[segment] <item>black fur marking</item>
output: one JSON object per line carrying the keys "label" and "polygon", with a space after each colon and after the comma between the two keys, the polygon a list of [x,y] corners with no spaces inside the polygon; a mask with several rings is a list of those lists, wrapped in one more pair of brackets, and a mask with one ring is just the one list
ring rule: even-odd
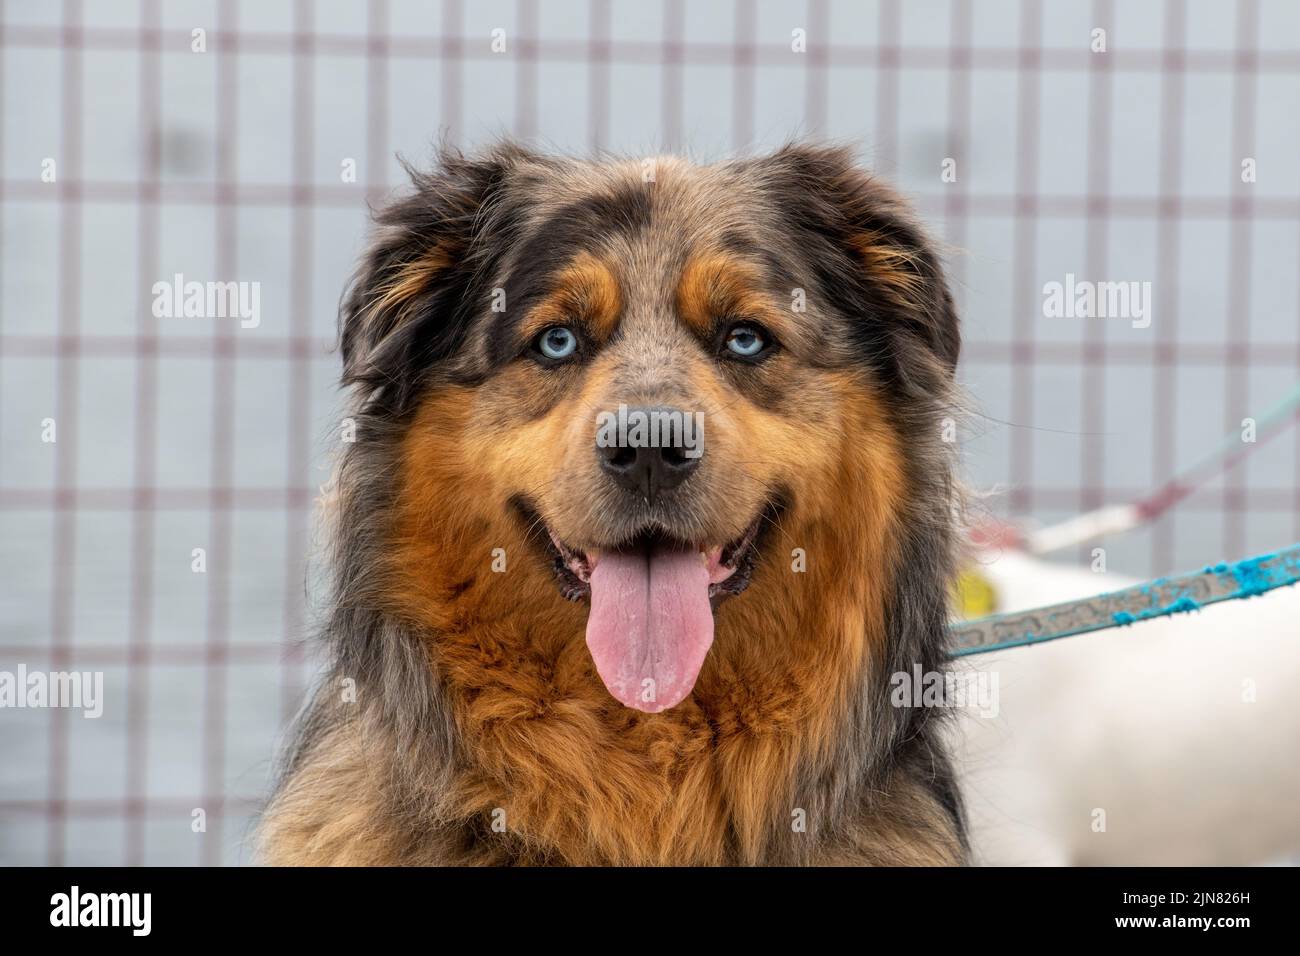
{"label": "black fur marking", "polygon": [[489,361],[495,367],[513,358],[518,348],[516,329],[537,302],[553,291],[553,277],[569,265],[579,251],[595,251],[613,235],[633,236],[649,226],[652,214],[652,201],[649,187],[633,185],[579,200],[562,208],[531,235],[524,238],[518,252],[511,256],[503,285],[507,304],[505,312],[496,326],[489,345]]}
{"label": "black fur marking", "polygon": [[[341,338],[345,385],[358,385],[372,403],[397,417],[406,414],[436,368],[459,351],[476,316],[490,308],[491,276],[520,229],[520,206],[507,195],[506,183],[510,164],[524,154],[515,148],[505,147],[471,161],[445,150],[433,172],[422,174],[409,170],[415,192],[383,209],[376,217],[379,237],[354,277],[340,310]],[[449,261],[412,302],[374,314],[368,307],[406,266],[432,253]],[[462,381],[480,380],[484,371],[466,365],[454,376]]]}
{"label": "black fur marking", "polygon": [[[794,223],[793,251],[812,273],[821,300],[848,318],[864,363],[892,387],[908,391],[917,386],[931,391],[954,371],[960,350],[959,325],[937,256],[905,206],[888,189],[857,168],[848,148],[790,146],[754,164],[779,207],[782,218]],[[906,309],[887,299],[854,246],[856,240],[865,235],[874,236],[876,242],[893,246],[902,254],[917,291]],[[913,342],[921,345],[939,360],[942,371],[937,375],[926,375]],[[923,381],[912,381],[920,371]]]}

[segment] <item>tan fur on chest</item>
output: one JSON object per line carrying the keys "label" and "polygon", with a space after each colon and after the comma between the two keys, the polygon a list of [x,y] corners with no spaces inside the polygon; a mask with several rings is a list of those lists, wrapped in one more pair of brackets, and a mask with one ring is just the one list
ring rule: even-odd
{"label": "tan fur on chest", "polygon": [[[670,711],[648,715],[619,705],[600,684],[583,640],[585,607],[556,599],[553,580],[522,551],[508,522],[448,512],[437,503],[457,499],[458,485],[473,471],[444,442],[468,409],[447,398],[413,434],[444,437],[435,455],[419,437],[409,442],[407,487],[393,555],[394,604],[439,638],[429,646],[431,661],[449,688],[457,727],[473,765],[441,802],[448,813],[497,819],[525,841],[573,863],[715,863],[758,860],[774,832],[791,827],[801,804],[795,780],[832,754],[849,689],[858,686],[882,635],[881,610],[891,571],[878,556],[890,554],[890,521],[899,480],[897,458],[887,453],[893,439],[869,404],[858,401],[854,423],[873,455],[841,462],[826,484],[836,496],[796,509],[774,533],[773,554],[814,556],[796,573],[791,558],[760,567],[750,592],[720,607],[714,645],[692,698]],[[506,546],[507,574],[486,570],[493,541]],[[821,513],[852,513],[859,521],[821,520]]]}
{"label": "tan fur on chest", "polygon": [[[475,765],[446,798],[460,813],[494,814],[526,840],[559,852],[569,863],[723,863],[729,851],[756,860],[768,833],[790,823],[800,802],[794,788],[797,762],[808,759],[840,707],[836,676],[820,672],[816,660],[803,665],[742,653],[723,655],[702,679],[691,700],[658,715],[629,710],[610,698],[594,674],[580,631],[552,656],[539,648],[522,658],[504,653],[515,642],[474,635],[444,644],[436,657],[455,688],[453,698],[460,731]],[[738,631],[724,631],[723,639],[744,640]]]}

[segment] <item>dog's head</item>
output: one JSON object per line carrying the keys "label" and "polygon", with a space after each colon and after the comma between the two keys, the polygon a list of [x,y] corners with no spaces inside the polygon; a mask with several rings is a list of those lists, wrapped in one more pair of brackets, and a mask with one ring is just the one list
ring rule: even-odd
{"label": "dog's head", "polygon": [[[543,157],[506,145],[475,159],[445,154],[433,173],[414,176],[415,192],[381,211],[379,235],[343,306],[344,380],[357,386],[366,419],[399,436],[391,557],[398,593],[431,606],[434,624],[455,627],[473,613],[457,603],[476,591],[479,607],[519,605],[541,620],[566,598],[586,612],[586,642],[605,687],[624,704],[651,712],[671,707],[692,692],[725,602],[786,608],[808,563],[863,562],[861,551],[887,547],[913,496],[936,407],[950,382],[959,349],[957,324],[936,255],[895,194],[857,168],[844,149],[795,146],[763,158],[702,167],[676,159],[595,163]],[[546,598],[533,590],[545,578]]]}

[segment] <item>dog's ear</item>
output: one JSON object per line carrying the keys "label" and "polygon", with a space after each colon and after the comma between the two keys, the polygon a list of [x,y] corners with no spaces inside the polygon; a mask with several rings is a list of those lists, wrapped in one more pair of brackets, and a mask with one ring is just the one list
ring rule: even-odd
{"label": "dog's ear", "polygon": [[422,374],[451,354],[473,313],[475,277],[482,272],[485,232],[491,229],[484,212],[505,182],[510,167],[524,155],[521,150],[506,143],[472,159],[443,148],[433,169],[426,173],[407,168],[414,190],[375,213],[375,235],[342,300],[339,323],[344,385],[357,385],[364,394],[394,408],[405,407]]}
{"label": "dog's ear", "polygon": [[756,163],[771,189],[776,191],[782,214],[793,220],[797,230],[796,241],[813,264],[826,289],[854,319],[866,323],[882,323],[891,348],[906,348],[909,342],[921,343],[951,377],[960,352],[959,324],[937,252],[905,202],[893,189],[861,170],[848,147],[793,144]]}

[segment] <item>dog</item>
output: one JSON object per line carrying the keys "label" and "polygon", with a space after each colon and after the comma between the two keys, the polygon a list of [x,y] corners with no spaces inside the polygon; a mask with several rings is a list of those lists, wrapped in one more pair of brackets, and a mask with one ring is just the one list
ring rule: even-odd
{"label": "dog", "polygon": [[505,141],[468,156],[444,146],[407,193],[377,212],[374,239],[340,304],[340,345],[356,434],[336,465],[328,672],[303,714],[258,832],[259,859],[273,865],[956,865],[968,859],[962,812],[936,709],[890,704],[890,674],[944,670],[948,595],[960,502],[950,441],[960,329],[937,250],[895,191],[857,166],[849,147],[793,142],[767,155],[701,166],[676,157],[583,160],[542,154]]}

